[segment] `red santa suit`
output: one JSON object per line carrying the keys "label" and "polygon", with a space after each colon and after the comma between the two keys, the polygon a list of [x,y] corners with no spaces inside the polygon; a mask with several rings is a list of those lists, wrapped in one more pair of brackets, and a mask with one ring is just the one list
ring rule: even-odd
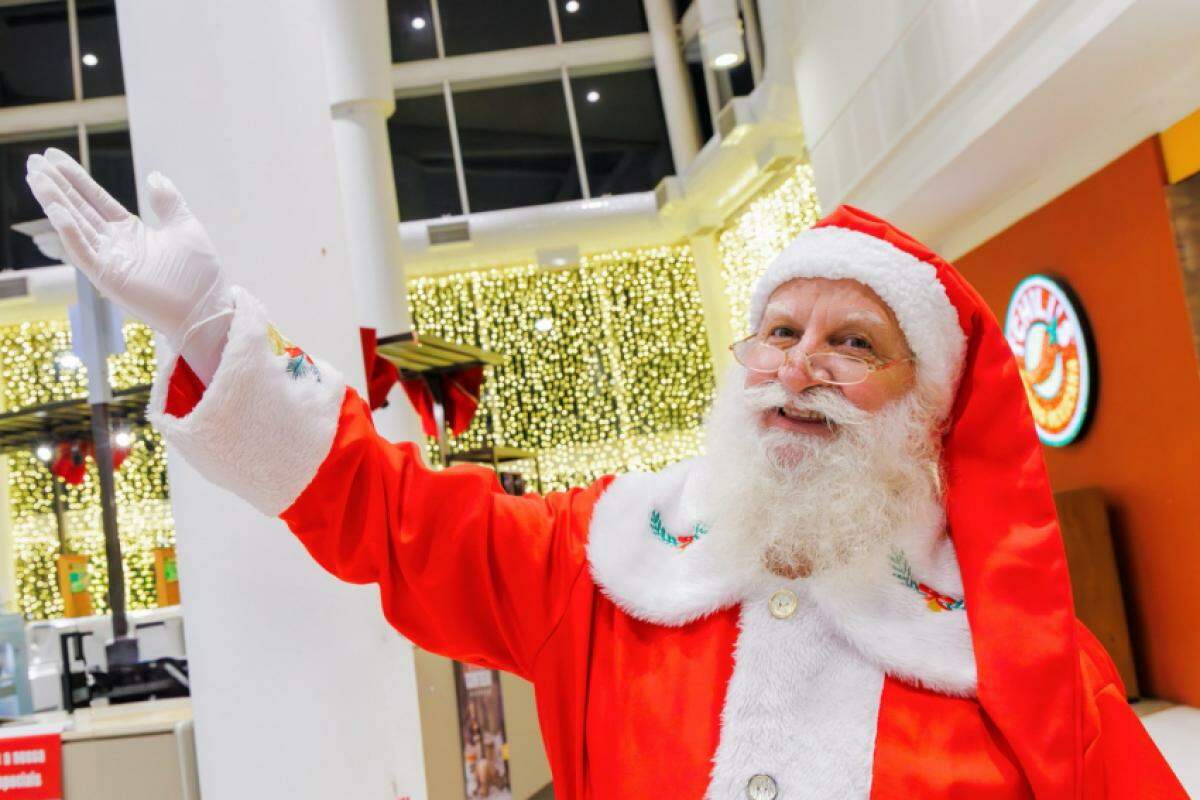
{"label": "red santa suit", "polygon": [[[558,797],[606,800],[655,797],[772,800],[850,798],[1184,798],[1183,790],[1128,706],[1120,679],[1102,646],[1075,620],[1066,564],[1048,480],[1015,362],[991,312],[956,271],[928,249],[880,219],[844,206],[799,237],[769,268],[753,300],[755,316],[774,287],[793,277],[856,278],[891,306],[918,360],[918,380],[940,393],[947,419],[943,445],[946,507],[935,519],[916,519],[854,577],[834,573],[792,581],[741,566],[762,560],[736,558],[736,532],[712,529],[698,516],[704,485],[721,467],[700,457],[655,474],[627,474],[549,496],[507,496],[486,469],[466,466],[431,472],[412,443],[391,444],[375,434],[367,406],[333,369],[279,338],[256,301],[241,290],[222,362],[206,390],[181,361],[166,362],[151,403],[155,422],[177,454],[269,515],[280,515],[319,564],[344,581],[378,584],[384,614],[399,632],[432,652],[517,673],[532,682]],[[264,465],[263,452],[283,454]]]}

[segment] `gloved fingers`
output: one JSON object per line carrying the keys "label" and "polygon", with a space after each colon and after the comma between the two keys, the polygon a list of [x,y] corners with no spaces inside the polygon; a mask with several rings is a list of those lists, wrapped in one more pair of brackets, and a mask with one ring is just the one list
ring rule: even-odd
{"label": "gloved fingers", "polygon": [[111,222],[119,222],[131,216],[130,212],[97,183],[70,155],[56,148],[48,148],[44,155],[59,171],[97,211],[102,218]]}
{"label": "gloved fingers", "polygon": [[154,171],[147,176],[147,183],[149,190],[149,203],[157,218],[162,224],[166,224],[177,216],[181,216],[189,212],[189,208],[172,181],[160,172]]}
{"label": "gloved fingers", "polygon": [[80,269],[95,283],[101,272],[97,251],[93,248],[76,223],[76,218],[72,216],[68,210],[58,203],[51,203],[45,208],[48,218],[58,233],[71,262]]}
{"label": "gloved fingers", "polygon": [[81,213],[87,222],[99,233],[105,229],[105,221],[90,203],[84,199],[69,181],[43,156],[39,154],[32,154],[27,161],[27,174],[36,172],[46,176],[52,180],[62,192],[72,207]]}
{"label": "gloved fingers", "polygon": [[65,195],[52,179],[41,172],[27,173],[26,179],[35,197],[45,210],[52,205],[57,205],[71,218],[74,225],[80,232],[81,236],[95,249],[99,250],[100,234],[88,221],[79,210],[74,208]]}

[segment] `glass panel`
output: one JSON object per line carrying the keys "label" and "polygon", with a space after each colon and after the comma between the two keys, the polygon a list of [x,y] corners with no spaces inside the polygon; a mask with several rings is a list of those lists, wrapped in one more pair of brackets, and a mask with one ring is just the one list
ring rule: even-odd
{"label": "glass panel", "polygon": [[647,30],[642,0],[556,0],[563,39],[567,41],[606,36],[642,32]]}
{"label": "glass panel", "polygon": [[454,92],[454,101],[467,184],[469,204],[472,212],[525,206],[577,199],[582,196],[561,82],[554,81],[501,88]]}
{"label": "glass panel", "polygon": [[447,56],[553,43],[554,39],[548,4],[542,0],[439,0],[445,51]]}
{"label": "glass panel", "polygon": [[674,171],[656,78],[653,69],[572,79],[572,90],[592,196],[650,190],[665,176]]}
{"label": "glass panel", "polygon": [[130,139],[128,130],[115,130],[106,132],[89,132],[88,138],[89,154],[92,175],[110,194],[132,212],[137,213],[136,181],[133,164]]}
{"label": "glass panel", "polygon": [[7,6],[0,4],[0,107],[73,99],[66,2],[50,2]]}
{"label": "glass panel", "polygon": [[708,100],[703,66],[698,60],[694,61],[688,60],[686,64],[688,71],[701,134],[702,145],[712,138],[714,132],[713,121]]}
{"label": "glass panel", "polygon": [[84,97],[93,97],[124,94],[124,88],[114,0],[78,0],[76,5],[79,28],[81,66]]}
{"label": "glass panel", "polygon": [[395,112],[388,122],[394,175],[401,221],[406,221],[458,214],[462,211],[458,190],[447,115],[443,97],[441,93],[433,96],[397,99]]}
{"label": "glass panel", "polygon": [[388,0],[388,9],[392,62],[401,62],[437,58],[436,41],[430,0]]}
{"label": "glass panel", "polygon": [[16,223],[45,218],[44,213],[33,196],[25,180],[27,158],[34,153],[40,153],[49,147],[57,147],[78,158],[77,137],[73,134],[63,134],[54,137],[0,143],[0,269],[48,265],[55,262],[41,254],[30,237],[12,230],[11,226]]}

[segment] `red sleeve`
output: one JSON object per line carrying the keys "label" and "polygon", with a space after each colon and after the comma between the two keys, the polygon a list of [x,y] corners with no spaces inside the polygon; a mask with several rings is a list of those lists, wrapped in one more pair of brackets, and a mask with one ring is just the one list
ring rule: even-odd
{"label": "red sleeve", "polygon": [[1084,797],[1089,800],[1188,800],[1186,792],[1126,699],[1126,694],[1118,673],[1100,642],[1081,624],[1076,624],[1081,650],[1081,669],[1085,699],[1082,726],[1085,742],[1090,742],[1083,753]]}
{"label": "red sleeve", "polygon": [[178,358],[170,377],[164,409],[165,413],[177,417],[183,417],[190,413],[199,402],[205,392],[205,385],[189,366],[183,358]]}
{"label": "red sleeve", "polygon": [[566,610],[568,596],[585,565],[584,533],[594,499],[605,484],[542,497],[505,495],[491,470],[467,465],[437,472],[425,468],[414,443],[390,444],[375,433],[366,404],[352,391],[347,391],[331,450],[307,488],[281,516],[313,556],[329,572],[350,583],[378,583],[384,613],[393,626],[422,648],[461,660],[493,666],[529,676],[535,658]]}

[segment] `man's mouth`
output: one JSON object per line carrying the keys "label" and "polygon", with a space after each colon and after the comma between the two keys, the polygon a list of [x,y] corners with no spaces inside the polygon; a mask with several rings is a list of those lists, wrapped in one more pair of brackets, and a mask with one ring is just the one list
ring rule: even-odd
{"label": "man's mouth", "polygon": [[803,422],[814,422],[824,424],[832,424],[828,418],[818,412],[810,410],[796,410],[783,407],[778,407],[776,410],[777,415],[796,421]]}
{"label": "man's mouth", "polygon": [[837,426],[835,422],[819,412],[812,410],[803,410],[791,408],[787,406],[779,406],[772,411],[768,411],[765,416],[765,423],[767,427],[796,433],[802,433],[827,437],[832,435]]}

